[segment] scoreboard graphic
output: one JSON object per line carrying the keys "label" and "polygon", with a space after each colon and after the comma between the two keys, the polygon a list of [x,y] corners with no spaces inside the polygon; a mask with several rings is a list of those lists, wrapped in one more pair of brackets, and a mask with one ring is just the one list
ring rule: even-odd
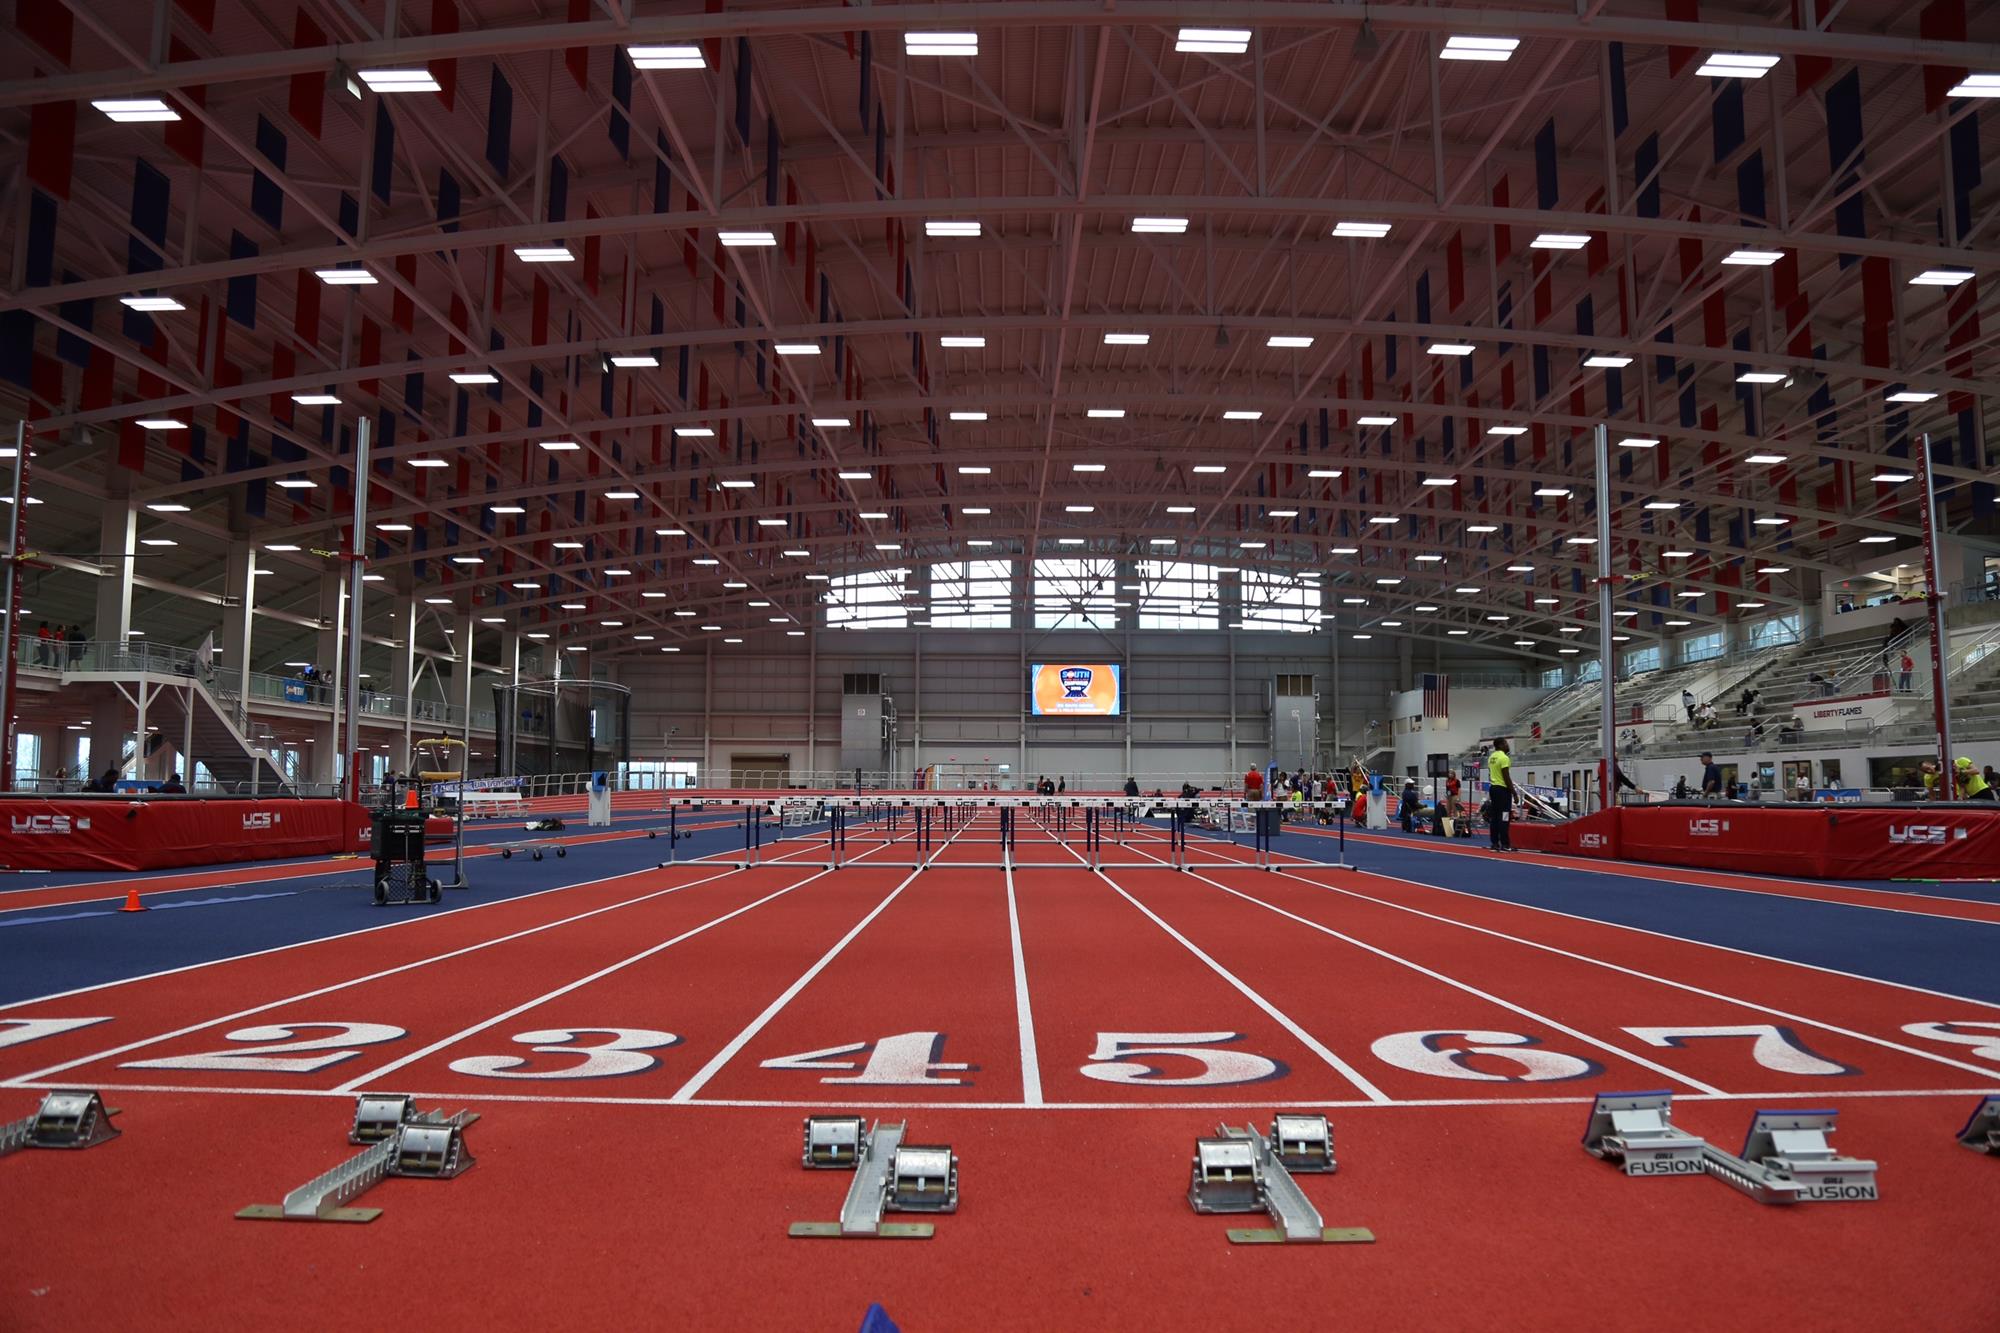
{"label": "scoreboard graphic", "polygon": [[1115,664],[1033,664],[1030,669],[1030,691],[1033,714],[1037,716],[1117,716],[1121,709],[1121,667]]}

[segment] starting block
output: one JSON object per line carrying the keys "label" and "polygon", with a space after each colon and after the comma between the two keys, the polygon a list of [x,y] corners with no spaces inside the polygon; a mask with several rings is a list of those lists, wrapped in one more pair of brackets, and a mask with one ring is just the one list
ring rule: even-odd
{"label": "starting block", "polygon": [[1331,1173],[1337,1170],[1330,1126],[1324,1116],[1277,1114],[1269,1138],[1250,1127],[1219,1126],[1216,1137],[1197,1140],[1187,1199],[1197,1213],[1269,1213],[1277,1228],[1230,1228],[1227,1236],[1233,1244],[1373,1242],[1373,1233],[1365,1228],[1329,1228],[1293,1178],[1293,1173]]}
{"label": "starting block", "polygon": [[1627,1176],[1709,1175],[1765,1204],[1786,1204],[1802,1201],[1866,1201],[1877,1199],[1875,1162],[1839,1156],[1826,1140],[1835,1127],[1836,1112],[1829,1110],[1760,1110],[1754,1114],[1741,1154],[1732,1154],[1671,1125],[1671,1092],[1599,1094],[1593,1105],[1582,1146],[1595,1157],[1619,1162]]}
{"label": "starting block", "polygon": [[805,1120],[802,1165],[810,1170],[851,1170],[855,1173],[837,1222],[794,1222],[787,1233],[797,1238],[930,1238],[936,1229],[932,1223],[889,1223],[882,1220],[884,1212],[948,1213],[956,1211],[958,1200],[958,1159],[949,1147],[905,1144],[906,1123],[880,1124],[867,1132],[860,1117],[815,1117]]}
{"label": "starting block", "polygon": [[279,1205],[250,1205],[237,1212],[238,1219],[368,1223],[382,1214],[380,1209],[346,1206],[380,1181],[391,1176],[450,1180],[476,1164],[464,1145],[463,1131],[480,1117],[466,1110],[446,1117],[441,1111],[420,1112],[411,1097],[375,1094],[359,1096],[349,1142],[367,1145],[363,1152],[290,1192]]}
{"label": "starting block", "polygon": [[62,1090],[47,1093],[35,1114],[0,1126],[0,1157],[24,1148],[81,1149],[96,1146],[120,1135],[121,1131],[109,1124],[117,1110],[106,1108],[96,1090]]}
{"label": "starting block", "polygon": [[1979,1152],[2000,1155],[2000,1093],[1983,1098],[1957,1137],[1960,1144]]}

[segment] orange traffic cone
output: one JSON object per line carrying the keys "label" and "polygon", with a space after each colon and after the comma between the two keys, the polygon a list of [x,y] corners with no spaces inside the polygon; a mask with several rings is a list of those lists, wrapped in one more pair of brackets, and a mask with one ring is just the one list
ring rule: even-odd
{"label": "orange traffic cone", "polygon": [[135,887],[128,889],[124,905],[118,910],[122,912],[142,912],[148,910],[141,902],[139,890]]}
{"label": "orange traffic cone", "polygon": [[414,810],[419,808],[418,801],[418,792],[414,786],[406,790],[404,804],[404,808],[408,810]]}

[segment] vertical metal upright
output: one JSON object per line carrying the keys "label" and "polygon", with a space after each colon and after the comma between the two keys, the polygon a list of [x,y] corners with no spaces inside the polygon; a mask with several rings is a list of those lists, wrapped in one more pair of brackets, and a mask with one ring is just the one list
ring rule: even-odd
{"label": "vertical metal upright", "polygon": [[1594,433],[1598,567],[1598,596],[1602,741],[1603,763],[1600,775],[1600,807],[1607,809],[1614,803],[1616,787],[1615,659],[1613,637],[1613,591],[1611,519],[1608,456],[1608,424],[1600,423]]}
{"label": "vertical metal upright", "polygon": [[1949,646],[1946,611],[1946,590],[1941,582],[1938,555],[1937,507],[1929,432],[1920,435],[1918,460],[1923,490],[1923,517],[1922,530],[1926,602],[1930,630],[1935,724],[1940,765],[1940,796],[1948,799],[1956,795],[1950,728],[1950,707],[1948,677]]}
{"label": "vertical metal upright", "polygon": [[18,570],[22,532],[25,524],[24,492],[28,468],[28,447],[25,420],[17,420],[5,550],[4,595],[5,614],[4,647],[0,647],[0,791],[14,791],[17,745],[12,722],[17,695],[17,671],[20,636],[20,583]]}
{"label": "vertical metal upright", "polygon": [[355,478],[348,578],[345,692],[345,729],[343,751],[348,766],[343,793],[348,800],[359,800],[362,768],[358,747],[359,715],[359,688],[363,623],[362,616],[366,538],[367,493],[370,482],[370,418],[362,414],[356,428]]}

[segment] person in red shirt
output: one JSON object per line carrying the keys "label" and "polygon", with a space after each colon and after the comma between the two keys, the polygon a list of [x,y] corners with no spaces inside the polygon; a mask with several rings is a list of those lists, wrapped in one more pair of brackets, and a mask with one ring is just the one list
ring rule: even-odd
{"label": "person in red shirt", "polygon": [[1901,656],[1897,692],[1906,694],[1912,691],[1912,680],[1915,663],[1913,657],[1905,650]]}
{"label": "person in red shirt", "polygon": [[1244,787],[1246,799],[1253,800],[1263,800],[1264,777],[1261,771],[1254,766],[1247,770],[1244,779]]}

